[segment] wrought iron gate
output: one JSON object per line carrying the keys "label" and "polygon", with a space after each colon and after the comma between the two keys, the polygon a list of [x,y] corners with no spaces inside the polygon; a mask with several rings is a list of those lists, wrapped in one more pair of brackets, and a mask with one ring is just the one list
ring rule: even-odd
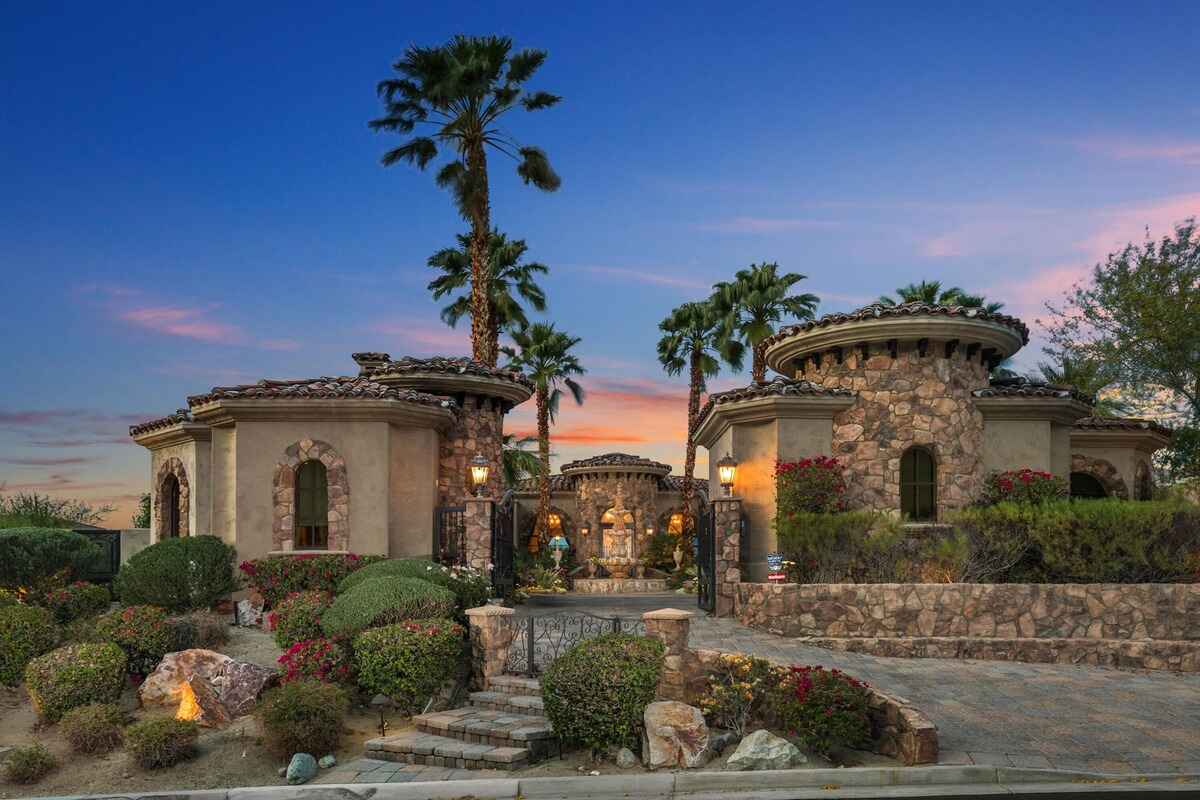
{"label": "wrought iron gate", "polygon": [[714,612],[716,603],[716,558],[715,535],[715,516],[710,508],[704,507],[697,516],[694,536],[695,560],[697,572],[697,606],[707,612]]}
{"label": "wrought iron gate", "polygon": [[506,598],[511,596],[515,587],[514,550],[514,521],[515,503],[510,491],[495,508],[493,516],[490,547],[491,579],[495,596]]}
{"label": "wrought iron gate", "polygon": [[442,506],[435,509],[432,551],[433,560],[444,565],[460,565],[466,563],[465,544],[465,506]]}
{"label": "wrought iron gate", "polygon": [[558,612],[516,620],[516,630],[505,667],[507,673],[525,675],[531,677],[538,675],[553,661],[573,646],[587,639],[610,633],[626,633],[640,636],[645,634],[645,625],[641,619],[622,617],[603,617],[585,613]]}
{"label": "wrought iron gate", "polygon": [[92,561],[81,571],[80,578],[95,583],[109,583],[114,579],[121,565],[121,532],[117,530],[104,530],[91,528],[74,531],[87,537],[100,548],[100,555]]}

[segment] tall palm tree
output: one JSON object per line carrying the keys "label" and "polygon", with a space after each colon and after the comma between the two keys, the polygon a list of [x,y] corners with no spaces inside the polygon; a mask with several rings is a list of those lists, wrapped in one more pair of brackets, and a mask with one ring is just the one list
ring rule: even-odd
{"label": "tall palm tree", "polygon": [[[487,332],[490,347],[498,352],[500,331],[526,327],[528,323],[521,300],[540,313],[546,309],[546,295],[536,281],[537,274],[548,274],[548,267],[538,262],[520,263],[528,248],[524,240],[509,240],[505,234],[493,229],[489,237],[488,277],[489,327]],[[459,234],[459,248],[443,248],[428,259],[428,265],[443,272],[427,286],[437,301],[467,287],[469,291],[457,295],[451,303],[442,309],[441,317],[451,328],[471,312],[470,290],[471,278],[470,235]]]}
{"label": "tall palm tree", "polygon": [[1131,410],[1130,404],[1118,397],[1101,397],[1101,393],[1107,388],[1112,387],[1115,382],[1111,374],[1106,370],[1101,362],[1064,353],[1058,353],[1058,364],[1041,362],[1038,366],[1039,377],[1049,383],[1064,386],[1071,386],[1083,393],[1095,397],[1093,413],[1100,416],[1118,416],[1129,414]]}
{"label": "tall palm tree", "polygon": [[1005,305],[1000,302],[988,302],[984,296],[969,294],[959,287],[950,287],[943,289],[940,281],[923,280],[919,283],[910,283],[895,290],[897,297],[882,295],[877,299],[881,305],[892,306],[902,303],[917,302],[940,305],[956,305],[973,308],[982,308],[992,313],[1000,311]]}
{"label": "tall palm tree", "polygon": [[788,316],[801,320],[813,318],[819,298],[811,293],[789,294],[795,284],[805,279],[805,275],[794,273],[778,274],[778,263],[763,262],[738,271],[732,281],[714,284],[711,302],[713,309],[722,320],[724,338],[739,340],[752,350],[752,379],[757,383],[765,382],[766,365],[762,343],[776,331],[774,325]]}
{"label": "tall palm tree", "polygon": [[542,470],[542,462],[537,453],[525,449],[530,445],[537,442],[537,437],[523,436],[519,438],[514,434],[504,434],[502,438],[502,475],[505,486],[509,488],[515,488],[523,479],[540,475]]}
{"label": "tall palm tree", "polygon": [[537,517],[529,545],[530,552],[537,552],[547,529],[550,509],[550,425],[556,419],[561,397],[568,391],[578,406],[584,399],[583,387],[573,378],[586,372],[576,357],[570,350],[582,340],[555,329],[553,323],[535,323],[526,328],[510,332],[516,347],[502,347],[501,351],[509,358],[507,368],[522,371],[534,382],[540,467],[538,474],[539,499]]}
{"label": "tall palm tree", "polygon": [[[369,122],[371,129],[401,134],[410,138],[381,156],[385,167],[406,161],[423,170],[438,156],[439,146],[450,150],[454,156],[437,172],[436,183],[452,192],[461,216],[470,223],[472,358],[490,366],[496,365],[497,351],[490,336],[491,327],[486,278],[490,216],[488,150],[495,150],[517,161],[516,171],[523,181],[545,191],[557,191],[561,182],[541,148],[521,145],[501,128],[501,117],[519,104],[530,112],[553,106],[562,98],[544,91],[526,92],[523,86],[546,60],[546,51],[530,49],[512,53],[512,40],[502,36],[470,37],[459,34],[444,45],[433,47],[410,46],[392,68],[401,76],[380,81],[376,88],[385,108],[384,115]],[[412,135],[418,126],[429,126],[422,134]]]}
{"label": "tall palm tree", "polygon": [[722,318],[709,302],[688,302],[674,309],[658,326],[663,333],[657,345],[658,359],[669,375],[679,375],[686,370],[689,377],[689,390],[683,483],[684,531],[689,534],[694,528],[693,498],[695,494],[693,478],[696,451],[695,434],[698,421],[701,394],[706,390],[706,381],[718,374],[722,359],[737,371],[742,368],[743,344],[724,336]]}

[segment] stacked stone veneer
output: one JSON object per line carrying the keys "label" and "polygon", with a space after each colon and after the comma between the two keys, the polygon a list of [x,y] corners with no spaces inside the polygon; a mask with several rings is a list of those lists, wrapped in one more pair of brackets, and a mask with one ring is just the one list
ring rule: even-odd
{"label": "stacked stone veneer", "polygon": [[715,534],[714,538],[716,583],[715,614],[719,617],[729,616],[733,611],[736,601],[737,588],[741,580],[740,563],[740,539],[742,519],[741,499],[727,498],[712,501]]}
{"label": "stacked stone veneer", "polygon": [[813,643],[837,649],[894,656],[949,657],[1089,664],[1200,671],[1200,584],[779,584],[743,583],[738,586],[735,614],[746,625],[790,637],[809,637]]}
{"label": "stacked stone veneer", "polygon": [[644,540],[644,529],[655,524],[658,487],[658,476],[653,474],[612,472],[580,475],[576,483],[576,498],[580,527],[589,527],[589,536],[585,539],[581,536],[576,544],[576,561],[584,561],[592,556],[603,556],[601,519],[604,512],[614,507],[619,487],[621,492],[623,504],[633,517],[632,532],[632,552],[635,559],[639,557]]}
{"label": "stacked stone veneer", "polygon": [[348,551],[350,547],[350,487],[345,460],[332,445],[320,440],[304,439],[286,448],[284,461],[276,463],[273,479],[273,545],[275,550],[289,551],[293,549],[294,539],[296,475],[302,463],[311,460],[319,461],[326,467],[328,540],[326,549],[330,551]]}
{"label": "stacked stone veneer", "polygon": [[942,341],[915,342],[895,342],[895,357],[887,342],[867,344],[841,352],[807,357],[796,376],[825,387],[850,389],[858,393],[854,405],[834,417],[832,452],[845,466],[848,505],[855,508],[900,508],[900,458],[912,445],[923,445],[933,453],[937,468],[936,498],[938,515],[967,505],[973,498],[983,474],[982,457],[984,418],[974,405],[971,392],[988,385],[988,370],[979,354]]}
{"label": "stacked stone veneer", "polygon": [[1110,462],[1101,458],[1091,457],[1080,454],[1072,454],[1071,471],[1085,473],[1095,477],[1103,486],[1109,496],[1124,499],[1129,499],[1129,492],[1125,482],[1117,468]]}
{"label": "stacked stone veneer", "polygon": [[461,409],[453,426],[441,437],[438,485],[439,501],[442,505],[453,506],[462,505],[467,497],[475,493],[475,487],[471,484],[470,465],[476,454],[482,454],[490,466],[489,479],[483,495],[499,498],[503,492],[502,449],[504,411],[500,400],[469,395],[461,399]]}

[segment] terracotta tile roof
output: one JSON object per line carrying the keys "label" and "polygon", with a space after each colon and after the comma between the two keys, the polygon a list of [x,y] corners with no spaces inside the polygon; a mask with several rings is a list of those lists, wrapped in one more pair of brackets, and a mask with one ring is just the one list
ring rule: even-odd
{"label": "terracotta tile roof", "polygon": [[[550,487],[552,492],[568,492],[573,491],[576,477],[553,473],[550,477]],[[658,482],[659,491],[670,492],[682,492],[683,477],[676,475],[661,476]],[[521,481],[517,488],[517,492],[521,494],[535,494],[538,490],[537,480],[533,478],[526,478]],[[697,492],[707,496],[708,490],[708,483],[707,479],[696,477],[693,481]]]}
{"label": "terracotta tile roof", "polygon": [[156,419],[130,426],[128,435],[135,437],[151,431],[166,428],[174,425],[193,421],[189,409],[179,409],[172,414]]}
{"label": "terracotta tile roof", "polygon": [[974,390],[972,394],[977,397],[1053,398],[1069,398],[1093,406],[1096,398],[1079,391],[1073,386],[1051,384],[1043,381],[1017,377],[1009,378],[993,379],[988,387]]}
{"label": "terracotta tile roof", "polygon": [[826,327],[876,318],[910,316],[957,316],[1000,323],[1020,333],[1023,343],[1029,343],[1028,327],[1015,317],[981,308],[958,306],[948,306],[918,302],[911,302],[891,306],[878,303],[869,305],[851,312],[827,314],[818,319],[784,327],[763,342],[763,348],[768,347],[795,334]]}
{"label": "terracotta tile roof", "polygon": [[1090,430],[1141,430],[1152,431],[1168,437],[1172,436],[1172,430],[1154,421],[1138,418],[1134,418],[1099,416],[1089,416],[1077,420],[1074,424],[1075,428]]}
{"label": "terracotta tile roof", "polygon": [[[366,377],[391,374],[422,373],[438,373],[468,375],[473,375],[509,381],[533,388],[533,382],[520,371],[503,369],[498,367],[490,367],[466,357],[444,357],[416,358],[407,356],[366,369],[364,373]],[[367,354],[371,355],[387,355],[385,354]]]}
{"label": "terracotta tile roof", "polygon": [[809,396],[832,397],[854,397],[856,392],[843,388],[828,388],[804,379],[795,379],[778,376],[764,383],[755,383],[742,387],[710,394],[706,402],[699,411],[698,421],[706,418],[715,406],[733,402],[770,396]]}
{"label": "terracotta tile roof", "polygon": [[583,470],[591,468],[602,469],[606,467],[633,467],[644,468],[650,471],[662,471],[667,474],[671,469],[668,465],[635,455],[613,452],[574,461],[562,465],[561,470]]}
{"label": "terracotta tile roof", "polygon": [[[668,475],[660,479],[659,484],[660,490],[671,492],[682,492],[683,486],[683,476],[677,475]],[[706,495],[708,494],[708,480],[704,478],[693,477],[693,482],[695,490],[699,493]]]}
{"label": "terracotta tile roof", "polygon": [[394,400],[453,409],[456,405],[453,400],[408,389],[392,387],[361,377],[324,377],[294,380],[261,380],[257,383],[224,387],[216,387],[207,393],[188,397],[189,406],[194,407],[220,399],[361,399]]}

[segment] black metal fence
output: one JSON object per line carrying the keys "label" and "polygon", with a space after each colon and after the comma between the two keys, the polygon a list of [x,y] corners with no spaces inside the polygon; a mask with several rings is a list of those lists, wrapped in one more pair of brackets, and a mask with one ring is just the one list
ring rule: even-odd
{"label": "black metal fence", "polygon": [[510,493],[503,501],[495,507],[493,516],[490,547],[491,579],[495,596],[506,598],[511,596],[515,588],[514,535],[515,504]]}
{"label": "black metal fence", "polygon": [[465,506],[443,506],[435,509],[432,549],[433,560],[446,565],[459,565],[465,563]]}
{"label": "black metal fence", "polygon": [[541,673],[547,666],[571,647],[587,639],[610,633],[645,634],[645,626],[641,619],[615,616],[603,617],[585,613],[560,612],[527,617],[516,621],[516,630],[505,667],[507,673],[532,677]]}
{"label": "black metal fence", "polygon": [[714,612],[716,605],[716,557],[715,534],[715,516],[710,509],[703,509],[697,517],[694,537],[695,559],[697,574],[697,606],[707,612]]}
{"label": "black metal fence", "polygon": [[101,554],[88,565],[79,578],[94,583],[109,583],[114,579],[121,565],[121,532],[117,530],[100,530],[89,528],[75,531],[87,537],[94,543],[100,547]]}

